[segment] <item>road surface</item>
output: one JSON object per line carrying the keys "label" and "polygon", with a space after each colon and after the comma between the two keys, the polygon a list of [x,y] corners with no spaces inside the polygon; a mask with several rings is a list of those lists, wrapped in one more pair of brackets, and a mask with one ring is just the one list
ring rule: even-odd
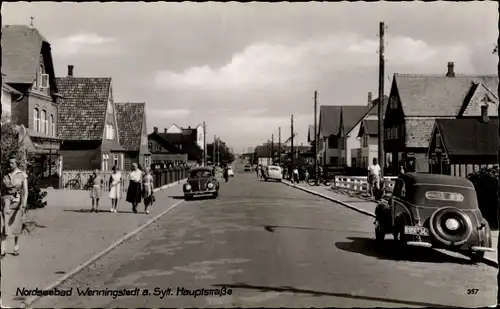
{"label": "road surface", "polygon": [[[279,183],[268,183],[256,179],[255,173],[244,173],[236,167],[234,179],[222,184],[219,198],[186,202],[177,207],[141,233],[59,287],[60,291],[73,288],[72,297],[44,297],[32,306],[37,307],[217,307],[410,307],[445,306],[474,307],[492,305],[495,299],[496,269],[483,264],[474,265],[466,258],[456,255],[448,255],[432,250],[417,248],[398,253],[389,239],[381,249],[374,245],[373,219],[341,206]],[[140,294],[147,288],[150,296],[97,296],[87,297],[75,295],[77,286],[81,291],[87,289],[140,289]],[[225,287],[226,295],[187,296],[178,295],[178,290],[219,289]],[[162,298],[160,292],[170,289],[170,293]],[[174,198],[181,198],[181,188]]]}

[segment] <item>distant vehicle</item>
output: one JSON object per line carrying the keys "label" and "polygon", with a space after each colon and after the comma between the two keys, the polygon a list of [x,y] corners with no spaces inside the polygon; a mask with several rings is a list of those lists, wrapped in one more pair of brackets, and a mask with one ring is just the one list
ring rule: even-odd
{"label": "distant vehicle", "polygon": [[218,198],[219,188],[219,182],[216,178],[214,169],[210,167],[194,167],[189,171],[189,175],[186,183],[184,184],[183,189],[185,200],[189,200],[196,196],[210,195],[214,198]]}
{"label": "distant vehicle", "polygon": [[244,170],[246,172],[250,172],[251,171],[251,167],[249,165],[245,165]]}
{"label": "distant vehicle", "polygon": [[282,180],[282,171],[281,167],[272,165],[273,166],[269,166],[265,167],[265,172],[264,177],[265,181],[271,180],[275,180],[279,182],[283,181]]}
{"label": "distant vehicle", "polygon": [[444,175],[406,173],[397,178],[393,192],[388,203],[379,203],[376,208],[375,233],[376,241],[383,241],[386,234],[392,233],[398,243],[404,245],[439,248],[457,252],[468,256],[474,261],[480,261],[484,256],[485,252],[494,252],[490,227],[488,223],[483,217],[479,208],[475,189],[473,184],[467,179]]}
{"label": "distant vehicle", "polygon": [[231,167],[228,167],[228,176],[230,177],[234,177],[234,173]]}

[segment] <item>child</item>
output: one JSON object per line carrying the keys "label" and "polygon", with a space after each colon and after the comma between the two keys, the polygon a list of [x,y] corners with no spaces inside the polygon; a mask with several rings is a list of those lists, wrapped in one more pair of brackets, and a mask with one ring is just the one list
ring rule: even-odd
{"label": "child", "polygon": [[99,174],[99,170],[95,169],[93,173],[90,180],[92,184],[91,193],[90,191],[90,196],[92,200],[92,207],[91,212],[98,212],[99,204],[99,200],[101,196],[102,192],[102,187],[103,181],[100,176]]}

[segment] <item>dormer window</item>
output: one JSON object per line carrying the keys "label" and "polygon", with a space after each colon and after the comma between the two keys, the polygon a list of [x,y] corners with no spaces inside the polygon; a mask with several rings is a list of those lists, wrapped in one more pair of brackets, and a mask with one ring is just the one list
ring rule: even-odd
{"label": "dormer window", "polygon": [[109,122],[106,126],[105,135],[107,140],[113,140],[114,138],[114,128],[112,124],[110,123]]}
{"label": "dormer window", "polygon": [[111,113],[109,114],[113,113],[113,107],[112,102],[109,102],[108,105],[108,113]]}

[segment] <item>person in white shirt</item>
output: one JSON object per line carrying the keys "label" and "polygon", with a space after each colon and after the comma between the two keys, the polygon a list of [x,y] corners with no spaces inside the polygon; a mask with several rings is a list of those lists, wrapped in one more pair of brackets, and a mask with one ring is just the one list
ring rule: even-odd
{"label": "person in white shirt", "polygon": [[380,188],[380,176],[381,168],[379,164],[377,163],[377,159],[373,157],[373,164],[371,164],[368,168],[368,189],[370,196],[374,196],[373,191],[374,189],[379,190]]}
{"label": "person in white shirt", "polygon": [[130,174],[130,178],[126,201],[132,204],[132,211],[137,214],[137,205],[141,202],[142,192],[142,183],[143,173],[138,167],[138,163],[132,163],[132,171]]}

